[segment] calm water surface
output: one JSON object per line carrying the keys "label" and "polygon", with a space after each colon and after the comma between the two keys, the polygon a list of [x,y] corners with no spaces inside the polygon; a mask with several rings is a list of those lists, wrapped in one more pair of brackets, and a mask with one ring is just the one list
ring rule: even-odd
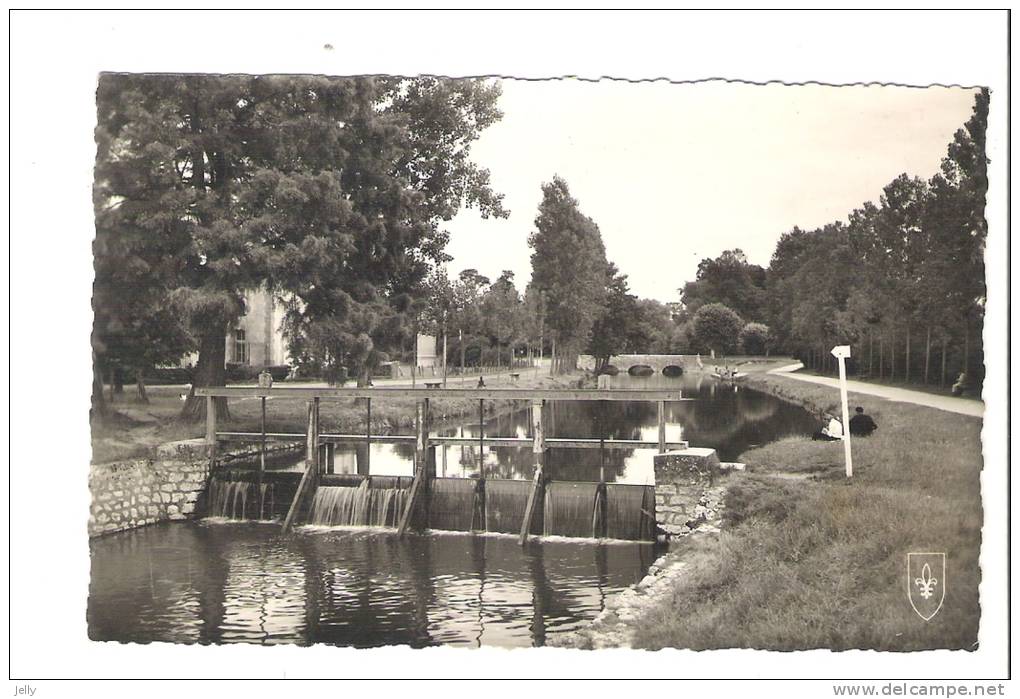
{"label": "calm water surface", "polygon": [[600,612],[607,596],[641,580],[654,556],[652,544],[540,541],[521,547],[514,537],[450,534],[397,537],[390,531],[298,528],[292,536],[280,537],[278,525],[198,522],[157,525],[92,541],[92,577],[88,609],[90,638],[131,642],[165,641],[187,643],[320,643],[365,647],[387,645],[542,646],[550,637],[580,628]]}
{"label": "calm water surface", "polygon": [[[218,643],[321,643],[358,646],[407,645],[520,646],[543,645],[550,637],[582,627],[602,610],[606,597],[640,580],[655,557],[654,547],[648,543],[545,539],[521,547],[512,536],[449,533],[396,537],[392,531],[300,527],[289,537],[280,536],[277,524],[208,521],[168,524],[103,537],[91,542],[92,572],[88,610],[89,637],[98,640]],[[807,412],[763,394],[699,377],[635,379],[618,376],[616,387],[679,387],[694,400],[667,404],[667,439],[718,449],[721,460],[733,460],[748,447],[793,434],[810,434],[816,425]],[[550,436],[657,439],[655,403],[553,403],[544,417]],[[609,482],[653,484],[651,450],[553,450],[546,455],[552,479]],[[450,447],[436,457],[439,476],[530,478],[533,469],[530,448],[484,448]],[[413,447],[375,445],[369,461],[372,475],[411,475]],[[528,436],[528,409],[487,420],[483,427],[487,436]],[[359,456],[353,448],[336,453],[334,472],[357,472]],[[440,433],[478,436],[478,421],[441,427]]]}
{"label": "calm water surface", "polygon": [[[680,388],[687,401],[666,403],[666,437],[668,441],[688,441],[691,446],[715,448],[723,461],[735,461],[746,449],[790,435],[809,435],[818,428],[817,421],[803,409],[763,393],[720,382],[708,376],[688,375],[673,380],[662,377],[636,378],[624,375],[613,377],[613,388]],[[657,440],[657,404],[650,402],[550,402],[543,411],[547,437],[626,439]],[[654,485],[653,449],[606,450],[601,455],[598,449],[550,449],[546,455],[546,471],[555,480],[598,481]],[[437,447],[437,475],[455,477],[531,478],[534,472],[531,447],[484,447],[479,459],[479,447]],[[413,475],[413,446],[375,444],[369,460],[369,472],[374,475]],[[530,437],[530,408],[526,408],[486,420],[483,435],[493,437]],[[358,473],[359,462],[364,469],[363,447],[337,447],[333,468],[335,473]],[[480,430],[477,419],[468,423],[436,429],[434,434],[478,438]]]}

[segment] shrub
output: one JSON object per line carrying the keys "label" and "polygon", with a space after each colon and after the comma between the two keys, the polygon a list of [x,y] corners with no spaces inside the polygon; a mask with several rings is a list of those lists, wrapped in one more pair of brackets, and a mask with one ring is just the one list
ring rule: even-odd
{"label": "shrub", "polygon": [[769,348],[771,337],[771,332],[769,327],[763,323],[750,322],[745,325],[740,332],[739,338],[740,344],[746,354],[751,355],[761,355],[766,353]]}
{"label": "shrub", "polygon": [[193,382],[194,372],[194,368],[176,367],[159,367],[145,373],[145,382],[150,385],[175,385],[188,384]]}
{"label": "shrub", "polygon": [[732,354],[737,345],[739,335],[744,324],[739,315],[727,306],[719,303],[713,303],[700,307],[693,319],[693,335],[698,345],[706,350],[714,350],[727,354]]}

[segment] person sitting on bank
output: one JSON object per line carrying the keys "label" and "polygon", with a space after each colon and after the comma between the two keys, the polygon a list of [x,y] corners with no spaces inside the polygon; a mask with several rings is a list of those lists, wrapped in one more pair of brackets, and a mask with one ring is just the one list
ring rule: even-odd
{"label": "person sitting on bank", "polygon": [[952,396],[961,396],[969,388],[969,380],[966,372],[961,372],[957,380],[953,385],[951,389]]}
{"label": "person sitting on bank", "polygon": [[834,416],[827,413],[824,417],[828,422],[820,431],[815,433],[812,438],[818,441],[835,441],[843,438],[843,430],[840,421]]}
{"label": "person sitting on bank", "polygon": [[877,429],[877,425],[871,417],[865,413],[863,407],[859,406],[855,408],[855,415],[849,420],[849,431],[851,436],[856,436],[867,437]]}
{"label": "person sitting on bank", "polygon": [[486,386],[483,376],[479,376],[478,385],[477,383],[477,388],[485,388]]}

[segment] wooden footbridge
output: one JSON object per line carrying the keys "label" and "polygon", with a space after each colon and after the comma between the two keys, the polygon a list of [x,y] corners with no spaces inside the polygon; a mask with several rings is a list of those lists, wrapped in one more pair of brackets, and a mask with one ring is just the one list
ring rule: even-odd
{"label": "wooden footbridge", "polygon": [[[429,451],[436,445],[532,447],[535,468],[520,529],[521,544],[527,540],[544,483],[545,450],[555,448],[627,449],[654,448],[661,452],[688,447],[686,442],[667,442],[665,434],[665,403],[686,400],[679,390],[629,390],[481,388],[329,388],[232,386],[197,388],[194,393],[207,399],[206,440],[215,463],[218,444],[234,442],[259,443],[260,458],[254,475],[260,488],[265,474],[265,458],[268,442],[305,441],[306,465],[283,522],[284,532],[292,527],[304,503],[315,492],[324,474],[324,464],[336,444],[414,443],[414,473],[406,502],[397,522],[397,530],[401,535],[408,529],[423,492],[434,477],[434,459],[430,464]],[[658,432],[656,441],[607,439],[546,438],[542,420],[544,404],[549,401],[650,401],[658,404]],[[479,424],[483,424],[485,401],[523,401],[531,405],[531,437],[484,437],[484,427],[477,438],[431,436],[430,400],[467,398],[479,401]],[[321,401],[364,399],[369,425],[364,434],[329,434],[320,432],[319,413]],[[415,435],[378,435],[371,432],[371,402],[395,398],[415,399]],[[218,432],[214,400],[220,398],[261,398],[261,430],[257,432]],[[307,422],[305,434],[267,431],[266,401],[268,397],[304,399],[307,403]]]}

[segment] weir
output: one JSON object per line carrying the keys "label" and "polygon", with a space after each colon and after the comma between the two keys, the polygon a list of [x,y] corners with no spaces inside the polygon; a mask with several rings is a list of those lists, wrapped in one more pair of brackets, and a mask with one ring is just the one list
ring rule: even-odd
{"label": "weir", "polygon": [[[665,402],[685,400],[677,390],[363,388],[339,389],[228,387],[195,389],[208,400],[206,435],[213,463],[205,510],[208,515],[237,519],[280,520],[285,532],[297,524],[366,527],[395,527],[401,535],[409,529],[515,534],[523,542],[535,535],[653,541],[656,536],[655,487],[601,482],[557,481],[547,478],[544,468],[545,453],[548,448],[656,448],[659,454],[688,447],[687,443],[665,441]],[[545,438],[542,409],[548,400],[653,401],[658,404],[659,427],[656,441],[602,439]],[[528,400],[531,405],[531,437],[432,437],[430,399],[467,396],[479,400],[481,413],[485,400]],[[409,397],[416,398],[416,435],[352,435],[319,433],[319,401],[363,397],[370,412],[372,398]],[[435,446],[486,443],[492,446],[532,446],[535,476],[529,481],[480,478],[436,478]],[[414,477],[327,473],[334,446],[339,443],[376,443],[414,443]],[[260,397],[263,407],[262,429],[259,433],[217,432],[214,397]],[[304,434],[266,431],[265,401],[270,395],[307,397],[307,428]],[[267,443],[305,441],[304,472],[285,472],[266,470]],[[256,441],[261,447],[254,466],[246,469],[216,461],[216,449],[220,442]]]}

